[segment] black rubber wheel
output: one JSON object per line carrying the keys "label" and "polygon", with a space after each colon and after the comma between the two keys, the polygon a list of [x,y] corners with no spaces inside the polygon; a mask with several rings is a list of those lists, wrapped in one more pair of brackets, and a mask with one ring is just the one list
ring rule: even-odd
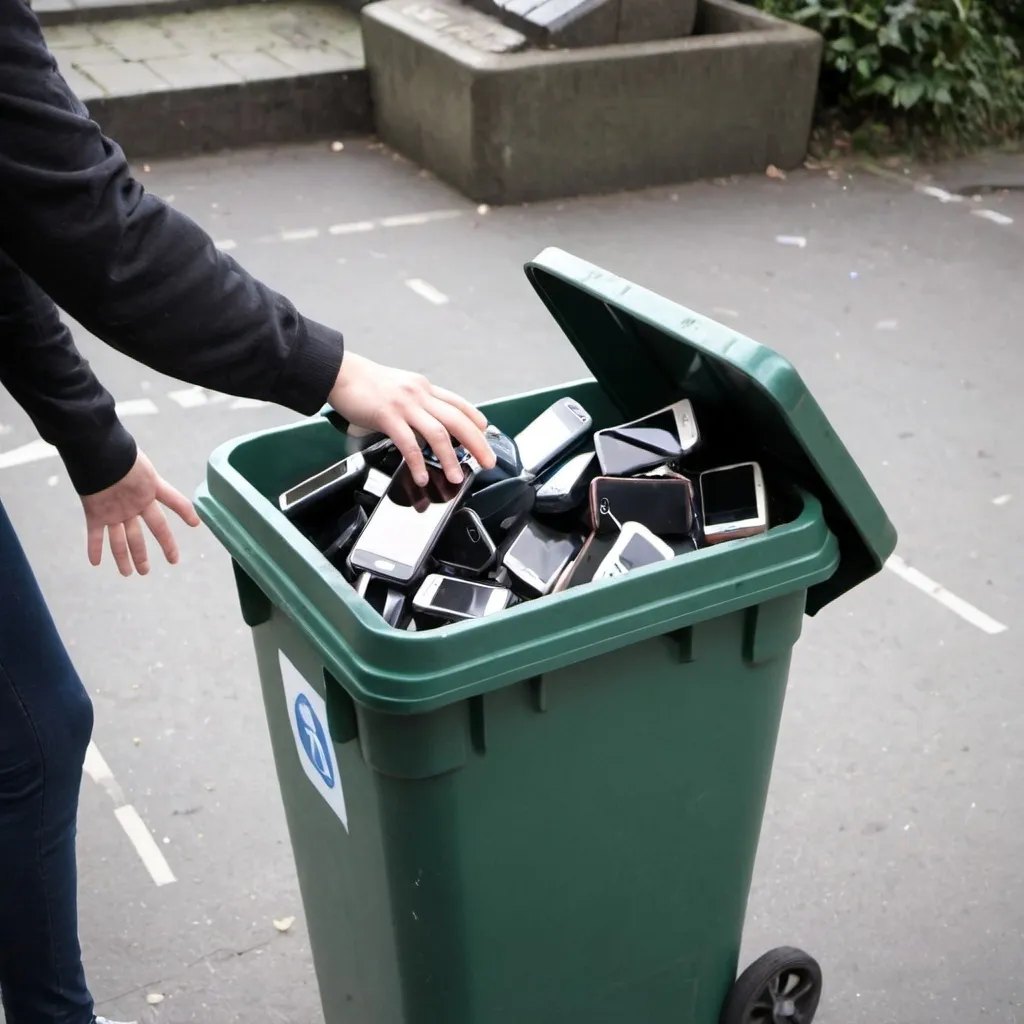
{"label": "black rubber wheel", "polygon": [[813,957],[796,948],[782,947],[765,954],[748,967],[734,984],[727,998],[719,1019],[720,1024],[812,1024],[822,995],[822,974],[820,966]]}

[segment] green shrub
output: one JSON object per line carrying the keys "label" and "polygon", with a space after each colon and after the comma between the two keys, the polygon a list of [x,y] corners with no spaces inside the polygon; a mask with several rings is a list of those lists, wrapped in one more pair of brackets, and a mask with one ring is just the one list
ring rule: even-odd
{"label": "green shrub", "polygon": [[966,145],[1017,137],[1024,128],[1024,68],[1019,47],[1007,22],[1014,16],[1024,26],[1024,0],[951,0],[758,0],[763,10],[816,29],[826,40],[820,94],[822,109],[830,116],[839,115],[850,130],[881,122],[910,135],[934,137]]}

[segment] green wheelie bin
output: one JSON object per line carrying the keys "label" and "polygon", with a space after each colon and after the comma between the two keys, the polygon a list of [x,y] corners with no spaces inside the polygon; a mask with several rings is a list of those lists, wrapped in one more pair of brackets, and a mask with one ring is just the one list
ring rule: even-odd
{"label": "green wheelie bin", "polygon": [[549,248],[525,267],[529,280],[594,377],[484,404],[489,419],[511,436],[565,394],[582,403],[598,428],[620,424],[688,396],[704,433],[760,462],[785,497],[786,512],[761,536],[717,545],[618,577],[519,605],[495,616],[419,633],[393,630],[276,508],[277,494],[347,454],[343,433],[325,416],[231,442],[214,452],[196,502],[201,516],[232,556],[243,618],[252,630],[269,727],[327,1024],[744,1024],[749,1021],[811,1023],[822,990],[819,965],[797,949],[775,949],[736,979],[743,922],[793,648],[809,615],[879,570],[895,545],[895,531],[862,475],[792,366],[778,354],[719,324],[559,250]]}

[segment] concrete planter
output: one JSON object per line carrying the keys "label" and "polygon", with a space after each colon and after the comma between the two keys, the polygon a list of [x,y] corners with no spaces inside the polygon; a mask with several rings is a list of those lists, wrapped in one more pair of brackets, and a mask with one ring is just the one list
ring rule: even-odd
{"label": "concrete planter", "polygon": [[770,163],[783,168],[798,166],[804,157],[812,120],[822,48],[818,34],[765,15],[732,0],[703,0],[694,37],[571,50],[531,50],[519,34],[453,0],[379,0],[362,11],[365,58],[370,77],[378,136],[476,201],[499,204],[646,187],[698,178],[761,171]]}

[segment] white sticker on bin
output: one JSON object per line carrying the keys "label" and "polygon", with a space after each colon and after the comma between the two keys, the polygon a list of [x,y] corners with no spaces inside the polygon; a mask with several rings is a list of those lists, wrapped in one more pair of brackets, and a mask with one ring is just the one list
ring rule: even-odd
{"label": "white sticker on bin", "polygon": [[338,763],[328,730],[326,705],[323,699],[309,684],[285,655],[280,653],[280,664],[289,718],[300,763],[307,777],[348,831],[347,812]]}

